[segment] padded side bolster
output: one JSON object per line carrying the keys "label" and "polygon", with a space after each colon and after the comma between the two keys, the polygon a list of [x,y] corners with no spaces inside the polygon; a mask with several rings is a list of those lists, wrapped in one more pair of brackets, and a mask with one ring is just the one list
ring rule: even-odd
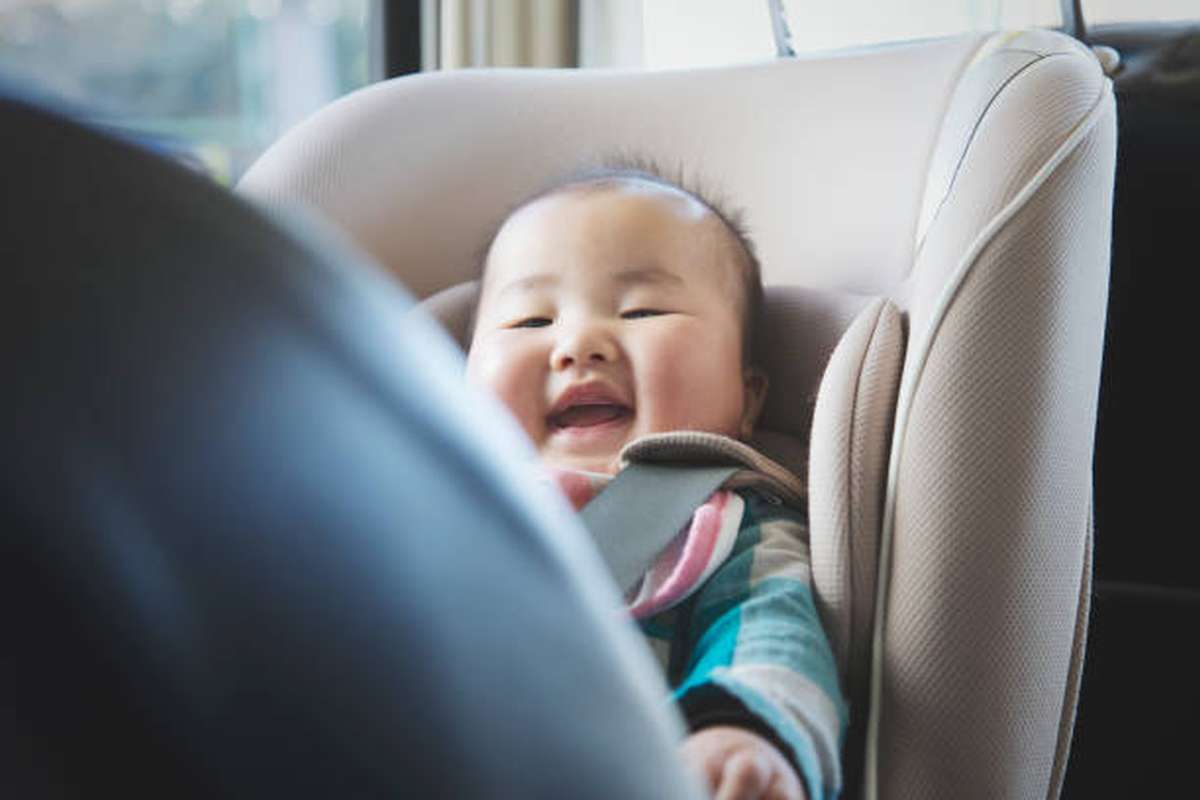
{"label": "padded side bolster", "polygon": [[880,298],[871,303],[853,322],[831,356],[818,393],[812,431],[809,473],[811,534],[814,578],[823,619],[834,646],[843,679],[853,685],[849,676],[867,655],[876,569],[876,554],[882,513],[890,432],[903,355],[903,331],[898,309],[889,302]]}
{"label": "padded side bolster", "polygon": [[[1066,140],[1003,209],[977,227],[969,214],[958,220],[965,245],[938,255],[948,263],[935,263],[928,240],[920,260],[911,323],[912,337],[900,393],[884,528],[868,761],[868,796],[907,797],[1038,797],[1052,793],[1056,764],[1064,754],[1062,726],[1071,724],[1063,704],[1074,702],[1073,670],[1083,633],[1077,625],[1090,509],[1093,446],[1107,295],[1115,139],[1115,103],[1106,90],[1090,108],[1081,108]],[[1005,151],[997,141],[991,157],[1003,172]],[[1020,150],[1009,162],[1020,161],[1032,151]]]}
{"label": "padded side bolster", "polygon": [[417,305],[422,311],[432,316],[451,336],[460,347],[465,351],[469,348],[473,313],[478,303],[480,286],[477,280],[452,285],[420,301]]}
{"label": "padded side bolster", "polygon": [[818,392],[811,436],[809,499],[813,583],[823,623],[834,647],[844,690],[850,700],[851,724],[843,750],[847,788],[855,797],[862,763],[880,534],[892,424],[904,353],[904,329],[899,310],[887,300],[877,299],[864,309],[842,337],[828,363]]}

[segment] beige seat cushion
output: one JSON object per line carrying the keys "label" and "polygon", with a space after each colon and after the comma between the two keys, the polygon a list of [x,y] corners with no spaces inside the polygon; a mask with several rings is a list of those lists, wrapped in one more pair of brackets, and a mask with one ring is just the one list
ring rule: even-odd
{"label": "beige seat cushion", "polygon": [[877,299],[861,312],[839,342],[827,366],[818,393],[812,428],[809,476],[809,497],[814,579],[820,608],[848,693],[861,697],[871,635],[878,544],[886,487],[886,472],[893,419],[904,350],[904,333],[899,309],[885,299]]}
{"label": "beige seat cushion", "polygon": [[857,778],[865,728],[880,535],[886,490],[888,460],[895,407],[904,355],[904,327],[899,309],[887,300],[876,299],[856,317],[834,350],[821,380],[812,424],[809,475],[809,501],[812,566],[816,599],[839,666],[843,689],[850,704],[851,726],[844,749],[845,772],[852,781]]}

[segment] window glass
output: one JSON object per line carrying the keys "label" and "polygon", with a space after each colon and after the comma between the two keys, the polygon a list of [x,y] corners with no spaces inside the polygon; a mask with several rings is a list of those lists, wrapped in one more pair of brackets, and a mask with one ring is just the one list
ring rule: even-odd
{"label": "window glass", "polygon": [[[993,29],[1062,25],[1058,0],[917,0],[883,3],[876,0],[784,0],[793,46],[797,54]],[[774,40],[767,2],[741,0],[643,0],[644,64],[649,67],[697,66],[767,59],[775,56]]]}
{"label": "window glass", "polygon": [[368,82],[368,0],[1,0],[0,5],[0,77],[19,91],[65,104],[93,122],[117,130],[153,148],[180,158],[224,183],[233,183],[265,147],[287,129],[332,99]]}
{"label": "window glass", "polygon": [[1033,26],[1055,26],[1061,24],[1057,0],[922,0],[911,2],[880,3],[875,0],[837,0],[837,2],[795,2],[788,5],[790,25],[796,51],[822,50],[850,46],[951,35],[964,32],[1019,28]]}
{"label": "window glass", "polygon": [[1138,22],[1200,20],[1200,0],[1110,0],[1082,0],[1083,18],[1088,25],[1121,22]]}

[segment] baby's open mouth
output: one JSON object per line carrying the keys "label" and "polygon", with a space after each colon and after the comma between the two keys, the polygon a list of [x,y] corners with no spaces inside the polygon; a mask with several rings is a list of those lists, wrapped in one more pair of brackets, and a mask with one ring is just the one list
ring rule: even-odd
{"label": "baby's open mouth", "polygon": [[630,416],[631,409],[623,405],[612,403],[585,403],[571,406],[548,416],[547,420],[551,428],[558,429],[591,427],[624,419]]}

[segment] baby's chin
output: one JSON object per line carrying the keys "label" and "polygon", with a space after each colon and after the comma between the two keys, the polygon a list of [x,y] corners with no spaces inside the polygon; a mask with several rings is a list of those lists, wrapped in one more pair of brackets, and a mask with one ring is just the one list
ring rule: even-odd
{"label": "baby's chin", "polygon": [[582,455],[549,454],[543,453],[541,460],[546,467],[557,469],[613,475],[620,471],[619,453],[597,455],[593,454]]}

